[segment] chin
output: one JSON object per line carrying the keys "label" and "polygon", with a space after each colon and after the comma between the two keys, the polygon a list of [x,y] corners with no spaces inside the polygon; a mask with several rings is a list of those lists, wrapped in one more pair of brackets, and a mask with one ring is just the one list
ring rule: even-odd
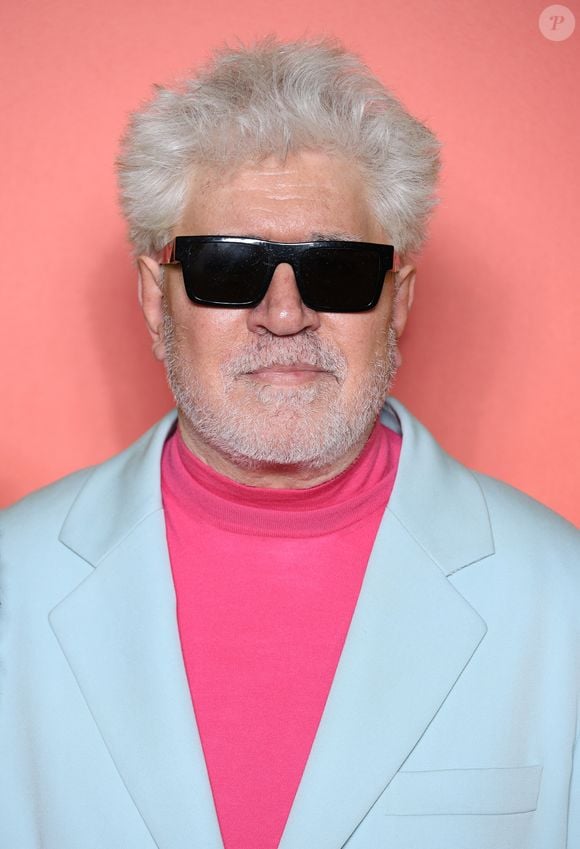
{"label": "chin", "polygon": [[276,398],[270,398],[268,403],[258,403],[254,397],[251,403],[238,404],[232,403],[213,407],[188,404],[179,404],[182,415],[197,439],[205,443],[241,467],[254,468],[261,466],[297,466],[314,469],[324,468],[337,462],[359,442],[376,417],[375,412],[368,407],[363,414],[336,402],[322,406],[307,402],[292,390],[294,402],[275,403]]}

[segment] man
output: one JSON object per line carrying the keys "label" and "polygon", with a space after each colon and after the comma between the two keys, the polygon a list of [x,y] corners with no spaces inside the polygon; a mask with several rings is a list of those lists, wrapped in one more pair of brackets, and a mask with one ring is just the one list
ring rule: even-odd
{"label": "man", "polygon": [[11,849],[340,849],[565,849],[580,848],[578,539],[572,526],[519,492],[464,468],[445,454],[409,412],[387,394],[400,358],[397,346],[412,304],[415,270],[409,258],[422,242],[437,175],[437,142],[356,59],[330,43],[269,43],[224,53],[179,92],[163,90],[131,123],[120,160],[121,196],[138,258],[141,303],[156,357],[164,362],[178,408],[124,453],[100,466],[77,473],[16,504],[2,517],[1,845]]}

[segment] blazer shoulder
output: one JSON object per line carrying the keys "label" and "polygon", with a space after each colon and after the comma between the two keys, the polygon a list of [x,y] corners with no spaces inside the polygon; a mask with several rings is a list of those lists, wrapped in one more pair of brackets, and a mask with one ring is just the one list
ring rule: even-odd
{"label": "blazer shoulder", "polygon": [[[32,608],[47,612],[64,594],[78,583],[78,558],[59,542],[59,533],[66,516],[92,472],[92,467],[75,472],[47,486],[32,493],[0,513],[0,605],[6,628],[2,628],[2,643],[7,637],[7,632],[14,634],[14,622],[23,616],[24,628],[30,627],[27,611]],[[71,581],[67,583],[67,575],[74,575]]]}
{"label": "blazer shoulder", "polygon": [[127,499],[143,500],[151,487],[143,486],[155,479],[158,484],[160,458],[163,444],[175,423],[175,413],[172,411],[129,446],[105,461],[74,472],[34,492],[0,512],[0,539],[15,535],[33,536],[43,531],[59,531],[75,502],[86,502],[88,490],[90,504],[82,518],[88,534],[92,523],[121,510]]}
{"label": "blazer shoulder", "polygon": [[577,528],[563,517],[531,497],[507,484],[479,473],[473,473],[481,487],[487,507],[494,540],[496,557],[514,574],[521,572],[533,581],[540,591],[550,594],[554,592],[576,605],[580,602],[580,534]]}
{"label": "blazer shoulder", "polygon": [[31,493],[0,512],[0,544],[17,536],[23,540],[34,537],[43,530],[59,529],[66,515],[85,483],[96,467],[91,466],[76,471],[54,482]]}
{"label": "blazer shoulder", "polygon": [[540,541],[570,548],[580,554],[580,532],[570,521],[527,494],[506,483],[481,473],[472,472],[481,487],[487,505],[492,526],[500,533],[511,533],[519,537],[523,533],[530,536],[536,543]]}

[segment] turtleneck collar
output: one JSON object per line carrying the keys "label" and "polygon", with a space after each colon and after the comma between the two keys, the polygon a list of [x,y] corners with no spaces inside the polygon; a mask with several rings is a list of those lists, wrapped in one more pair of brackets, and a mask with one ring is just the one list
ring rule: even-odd
{"label": "turtleneck collar", "polygon": [[163,452],[162,471],[164,493],[190,517],[231,532],[266,536],[299,537],[324,535],[353,524],[378,509],[383,509],[393,485],[402,438],[377,421],[358,458],[339,475],[313,487],[304,489],[278,489],[255,487],[237,482],[217,472],[198,458],[186,447],[178,428],[168,439]]}

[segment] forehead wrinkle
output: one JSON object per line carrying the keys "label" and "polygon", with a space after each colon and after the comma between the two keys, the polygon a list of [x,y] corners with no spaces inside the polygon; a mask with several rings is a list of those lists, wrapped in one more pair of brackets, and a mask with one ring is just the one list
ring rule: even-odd
{"label": "forehead wrinkle", "polygon": [[[244,192],[251,191],[255,188],[259,191],[268,190],[268,186],[273,180],[277,184],[276,188],[289,194],[280,195],[281,199],[294,199],[302,197],[303,190],[314,190],[318,192],[323,189],[325,194],[335,189],[335,181],[327,175],[323,175],[317,166],[316,157],[312,160],[306,151],[290,163],[277,163],[269,167],[263,164],[248,163],[232,169],[219,170],[211,167],[206,167],[195,171],[191,176],[192,183],[197,182],[199,188],[204,192],[235,191],[239,188]],[[361,172],[344,158],[321,154],[322,160],[338,167],[342,177],[348,170],[351,184],[363,184]],[[305,173],[301,163],[306,160],[310,174]],[[291,191],[297,188],[299,193]]]}
{"label": "forehead wrinkle", "polygon": [[310,184],[298,184],[292,187],[277,184],[235,185],[225,185],[205,193],[205,197],[210,197],[210,192],[217,198],[224,195],[228,196],[236,201],[240,200],[244,206],[251,205],[255,209],[262,209],[264,201],[277,205],[295,202],[311,201],[316,196],[318,205],[323,206],[328,206],[331,198],[339,198],[349,194],[354,202],[359,202],[359,198],[354,193],[346,192],[339,192],[332,183],[326,183],[321,181]]}

